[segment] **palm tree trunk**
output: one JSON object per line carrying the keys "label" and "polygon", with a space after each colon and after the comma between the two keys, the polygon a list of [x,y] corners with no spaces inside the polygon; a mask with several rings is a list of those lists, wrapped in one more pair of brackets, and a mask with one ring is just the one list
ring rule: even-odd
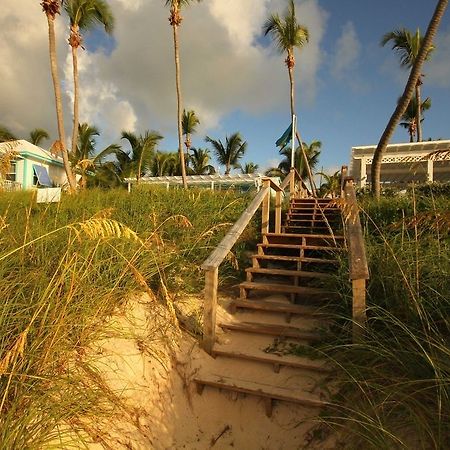
{"label": "palm tree trunk", "polygon": [[54,19],[47,14],[49,41],[49,48],[51,72],[53,83],[56,109],[58,132],[64,167],[69,185],[70,192],[76,192],[76,181],[71,168],[66,147],[63,115],[61,90],[58,71],[56,52],[56,44],[54,23]]}
{"label": "palm tree trunk", "polygon": [[[316,195],[315,187],[312,174],[302,142],[297,129],[296,136],[299,143],[302,154],[303,159],[305,163],[310,181],[313,196],[317,196]],[[294,102],[295,97],[294,92],[294,85],[293,66],[288,65],[288,69],[290,85],[290,95],[291,117],[291,121],[295,113]],[[295,162],[290,163],[295,167]],[[295,146],[295,141],[291,144]],[[289,54],[288,57],[289,60]]]}
{"label": "palm tree trunk", "polygon": [[420,86],[421,82],[420,79],[421,77],[419,75],[419,79],[417,85],[416,83],[415,91],[417,104],[416,117],[417,138],[417,142],[421,142],[422,140],[422,136],[421,115],[421,91]]}
{"label": "palm tree trunk", "polygon": [[74,89],[73,119],[72,141],[71,146],[71,150],[72,154],[75,154],[77,145],[78,137],[79,110],[79,91],[78,68],[77,46],[72,46],[73,73]]}
{"label": "palm tree trunk", "polygon": [[371,167],[371,174],[372,192],[378,200],[379,199],[381,190],[380,181],[382,157],[399,121],[406,110],[411,99],[420,76],[422,67],[434,38],[444,13],[448,5],[448,0],[439,0],[429,24],[420,49],[410,74],[403,94],[382,135],[375,151]]}
{"label": "palm tree trunk", "polygon": [[178,27],[175,23],[172,28],[173,28],[174,52],[176,75],[176,82],[177,104],[177,115],[178,135],[179,153],[181,169],[182,173],[183,187],[187,189],[186,169],[182,141],[182,105],[181,88],[180,65],[179,51],[178,32]]}

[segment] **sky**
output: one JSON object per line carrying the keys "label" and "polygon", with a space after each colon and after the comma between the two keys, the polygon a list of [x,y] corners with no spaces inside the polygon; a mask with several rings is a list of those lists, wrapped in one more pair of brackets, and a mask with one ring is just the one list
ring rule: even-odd
{"label": "sky", "polygon": [[[296,0],[297,20],[309,30],[310,42],[295,54],[296,107],[300,132],[304,141],[320,140],[322,145],[319,167],[330,174],[349,162],[351,146],[377,144],[403,90],[409,73],[400,67],[398,58],[389,46],[380,47],[381,37],[387,32],[404,27],[414,31],[419,27],[424,35],[437,0]],[[279,54],[271,41],[262,35],[262,25],[271,12],[284,13],[288,0],[204,0],[185,9],[180,30],[181,76],[184,108],[196,110],[201,125],[192,139],[195,147],[207,148],[205,136],[222,140],[238,130],[249,145],[242,164],[251,161],[258,164],[261,171],[277,165],[281,158],[274,144],[290,123],[289,81],[283,55]],[[177,147],[175,76],[172,37],[165,0],[108,0],[117,21],[113,36],[109,37],[100,29],[85,35],[85,50],[80,50],[80,121],[95,125],[101,131],[98,150],[112,143],[120,143],[121,130],[143,133],[147,130],[158,130],[164,137],[159,146],[159,150],[174,151]],[[56,139],[55,107],[49,67],[47,23],[37,0],[1,0],[0,28],[0,123],[25,139],[32,128],[42,127],[50,132],[52,141]],[[432,107],[425,114],[423,125],[424,139],[450,138],[450,11],[446,11],[435,41],[436,50],[424,67],[423,97],[431,97]],[[67,41],[69,25],[63,13],[56,23],[59,64],[62,82],[66,133],[70,137],[73,94],[71,55]],[[399,128],[391,142],[406,142],[410,139],[406,130]]]}

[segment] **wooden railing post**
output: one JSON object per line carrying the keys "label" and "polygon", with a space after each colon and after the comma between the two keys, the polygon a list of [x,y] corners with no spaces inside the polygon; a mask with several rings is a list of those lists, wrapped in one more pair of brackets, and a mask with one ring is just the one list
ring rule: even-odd
{"label": "wooden railing post", "polygon": [[264,198],[262,205],[262,216],[261,229],[261,233],[264,234],[269,232],[269,228],[270,208],[270,180],[265,179],[267,180],[263,180],[263,187],[268,187],[269,189],[267,192],[266,196]]}
{"label": "wooden railing post", "polygon": [[217,297],[218,281],[218,267],[216,267],[205,271],[205,286],[204,303],[203,326],[203,348],[209,353],[211,353],[215,340],[216,320]]}
{"label": "wooden railing post", "polygon": [[281,216],[282,196],[282,192],[280,191],[276,191],[275,198],[275,233],[281,233]]}
{"label": "wooden railing post", "polygon": [[295,170],[296,169],[292,168],[290,170],[290,183],[289,187],[290,191],[290,197],[291,201],[294,197],[295,195]]}
{"label": "wooden railing post", "polygon": [[347,178],[348,174],[348,167],[344,165],[341,169],[341,197],[344,198],[344,194],[345,180]]}
{"label": "wooden railing post", "polygon": [[364,329],[366,325],[367,320],[366,309],[366,279],[353,279],[352,282],[352,292],[353,294],[352,311],[353,324],[352,329],[353,341],[356,342],[360,341],[361,336]]}
{"label": "wooden railing post", "polygon": [[[342,184],[343,190],[343,196],[345,200],[344,213],[345,233],[348,246],[349,264],[349,277],[352,283],[353,302],[352,304],[353,332],[353,340],[357,343],[360,339],[366,324],[367,319],[366,312],[366,281],[369,277],[368,267],[363,236],[353,179],[350,177],[345,177]],[[342,170],[342,174],[347,173],[343,166]]]}

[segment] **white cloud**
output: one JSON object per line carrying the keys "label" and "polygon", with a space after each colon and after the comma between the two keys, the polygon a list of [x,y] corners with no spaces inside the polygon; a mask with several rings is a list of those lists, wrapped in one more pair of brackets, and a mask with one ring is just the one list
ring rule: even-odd
{"label": "white cloud", "polygon": [[352,22],[348,22],[344,25],[341,36],[337,39],[334,57],[332,63],[332,73],[336,78],[341,79],[345,78],[355,67],[361,51],[361,46],[358,39],[354,25]]}
{"label": "white cloud", "polygon": [[[220,127],[221,119],[235,110],[258,114],[274,109],[288,109],[288,79],[283,57],[274,51],[273,46],[264,49],[258,41],[263,23],[269,12],[282,11],[287,6],[284,0],[209,0],[182,10],[184,19],[180,30],[182,91],[185,108],[196,110],[201,120],[201,132],[205,133]],[[133,129],[140,132],[146,129],[156,129],[166,136],[175,136],[176,101],[172,33],[167,19],[169,12],[162,0],[141,1],[110,0],[116,19],[115,38],[117,45],[108,55],[99,50],[94,53],[80,51],[80,121],[89,121],[101,129],[105,143],[117,140],[121,129]],[[38,2],[29,4],[29,0],[3,0],[0,22],[0,59],[9,63],[0,66],[2,89],[0,97],[0,115],[2,123],[21,133],[38,126],[46,128],[56,137],[54,103],[48,58],[47,24]],[[320,45],[325,30],[326,16],[316,0],[298,3],[297,14],[300,22],[308,26],[311,36],[310,43],[297,53],[296,79],[298,84],[299,102],[314,101],[316,73],[321,62]],[[66,130],[71,128],[71,89],[72,78],[65,18],[57,18],[58,55],[63,79]]]}

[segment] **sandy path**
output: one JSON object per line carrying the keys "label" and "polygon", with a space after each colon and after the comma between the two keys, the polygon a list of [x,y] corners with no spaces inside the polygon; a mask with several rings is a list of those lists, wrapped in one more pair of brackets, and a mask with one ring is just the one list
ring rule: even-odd
{"label": "sandy path", "polygon": [[[114,331],[113,335],[98,342],[88,354],[109,387],[120,396],[125,406],[109,421],[91,424],[90,435],[96,435],[96,443],[90,444],[90,449],[199,449],[296,449],[303,448],[307,441],[307,432],[314,423],[308,416],[314,411],[294,404],[278,402],[271,418],[266,417],[262,400],[251,396],[238,395],[213,389],[206,388],[201,396],[197,394],[195,384],[191,382],[198,370],[207,370],[215,361],[200,348],[194,338],[170,325],[171,317],[157,302],[144,295],[130,300],[122,312],[112,320],[110,326]],[[239,369],[240,360],[226,359],[224,363]],[[262,371],[261,365],[255,363],[249,370]],[[325,449],[334,447],[320,446]],[[221,314],[228,314],[222,309]]]}

